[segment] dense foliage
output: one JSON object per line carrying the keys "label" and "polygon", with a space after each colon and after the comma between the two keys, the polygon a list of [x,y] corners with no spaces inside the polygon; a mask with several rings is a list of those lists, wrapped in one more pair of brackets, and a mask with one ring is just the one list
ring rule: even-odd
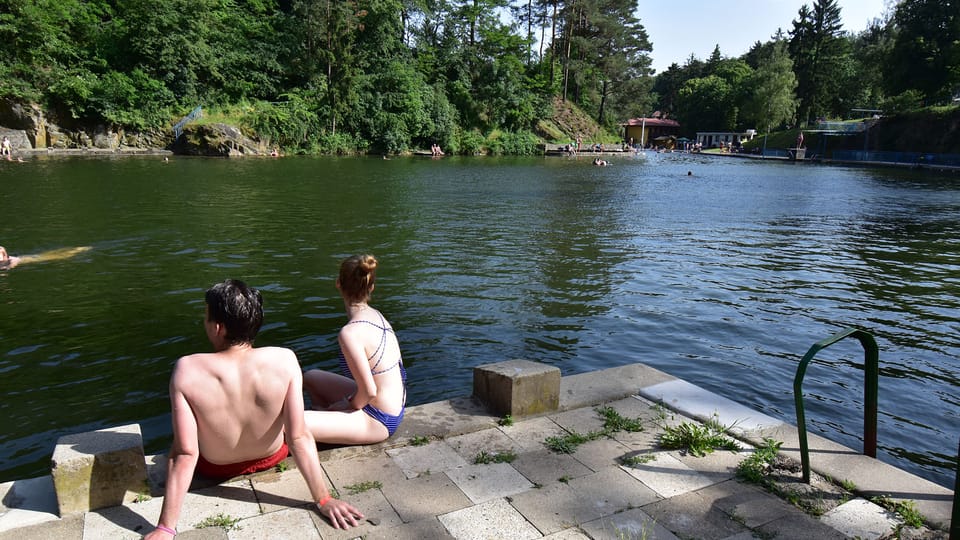
{"label": "dense foliage", "polygon": [[164,130],[197,105],[224,110],[243,127],[289,152],[397,152],[439,144],[448,152],[528,153],[535,146],[538,122],[549,115],[554,96],[572,101],[614,134],[620,122],[658,110],[681,121],[686,132],[807,125],[818,118],[847,116],[852,109],[881,109],[892,112],[951,101],[960,89],[960,0],[902,0],[859,35],[844,33],[837,0],[818,0],[802,8],[786,33],[780,31],[739,58],[722,57],[719,44],[706,62],[692,57],[654,77],[649,64],[653,46],[636,14],[638,0],[6,0],[0,4],[0,38],[6,54],[0,66],[0,100],[39,103],[52,119],[65,128],[99,125]]}
{"label": "dense foliage", "polygon": [[609,128],[638,110],[635,95],[646,95],[652,81],[647,34],[634,15],[637,0],[159,0],[8,0],[0,5],[0,39],[8,53],[0,67],[0,100],[40,103],[63,127],[107,125],[141,129],[164,129],[198,105],[226,110],[246,128],[289,152],[396,152],[439,144],[448,152],[532,153],[536,123],[548,114],[553,96],[564,94]]}
{"label": "dense foliage", "polygon": [[691,56],[682,67],[675,63],[655,78],[654,90],[659,111],[678,119],[687,134],[692,135],[698,130],[714,131],[756,129],[763,131],[794,126],[808,126],[819,120],[869,116],[873,110],[896,113],[926,106],[947,104],[960,97],[960,0],[901,0],[887,13],[873,20],[866,30],[857,34],[845,33],[842,28],[842,11],[836,0],[815,0],[812,4],[801,6],[787,33],[779,30],[765,43],[758,42],[740,58],[723,58],[718,46],[706,62]]}

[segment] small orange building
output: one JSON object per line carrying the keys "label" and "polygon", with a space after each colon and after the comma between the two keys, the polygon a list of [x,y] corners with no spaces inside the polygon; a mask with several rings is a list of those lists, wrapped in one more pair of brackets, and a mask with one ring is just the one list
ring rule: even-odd
{"label": "small orange building", "polygon": [[655,113],[654,117],[650,118],[634,118],[621,125],[624,129],[624,141],[629,142],[632,138],[633,144],[646,146],[650,144],[652,140],[662,136],[678,136],[680,129],[680,125],[676,120],[661,118]]}

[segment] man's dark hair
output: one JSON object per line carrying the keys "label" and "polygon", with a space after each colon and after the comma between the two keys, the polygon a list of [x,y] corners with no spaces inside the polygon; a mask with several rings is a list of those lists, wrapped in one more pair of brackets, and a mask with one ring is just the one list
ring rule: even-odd
{"label": "man's dark hair", "polygon": [[238,280],[229,279],[217,284],[206,291],[205,299],[208,307],[208,320],[222,324],[226,329],[226,338],[231,345],[247,343],[252,344],[262,324],[263,319],[262,298],[259,291]]}

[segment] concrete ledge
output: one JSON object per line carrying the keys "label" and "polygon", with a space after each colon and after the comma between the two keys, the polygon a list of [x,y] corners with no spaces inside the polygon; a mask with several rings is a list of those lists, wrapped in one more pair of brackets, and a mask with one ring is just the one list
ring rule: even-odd
{"label": "concrete ledge", "polygon": [[[808,432],[808,439],[811,467],[813,472],[837,481],[846,480],[856,485],[856,492],[864,497],[883,496],[899,501],[913,501],[920,512],[931,525],[941,529],[947,528],[951,520],[953,491],[876,459],[864,455],[860,451]],[[767,437],[783,442],[780,453],[798,462],[801,460],[798,428],[685,381],[675,379],[640,388],[639,394],[691,418],[704,421],[714,418],[724,426],[732,426],[729,432],[759,447]]]}
{"label": "concrete ledge", "polygon": [[561,381],[560,410],[567,410],[596,405],[618,400],[638,393],[640,389],[666,381],[675,380],[674,376],[643,364],[635,363],[596,371],[564,376]]}
{"label": "concrete ledge", "polygon": [[37,478],[12,481],[0,485],[0,532],[57,520],[57,503],[50,475]]}
{"label": "concrete ledge", "polygon": [[145,457],[139,423],[65,436],[59,439],[52,457],[52,474],[60,515],[64,516],[95,509],[121,505],[132,500],[139,493],[148,489]]}
{"label": "concrete ledge", "polygon": [[561,375],[558,368],[526,360],[511,360],[509,361],[482,365],[474,368],[473,383],[473,395],[477,398],[496,414],[503,416],[508,414],[514,417],[520,417],[556,411],[559,406],[559,399]]}

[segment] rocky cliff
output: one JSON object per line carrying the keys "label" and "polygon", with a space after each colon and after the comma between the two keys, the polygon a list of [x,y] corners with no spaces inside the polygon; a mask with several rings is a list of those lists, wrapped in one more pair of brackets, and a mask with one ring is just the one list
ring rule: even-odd
{"label": "rocky cliff", "polygon": [[44,111],[38,106],[0,100],[0,137],[7,136],[10,140],[14,154],[48,153],[85,151],[110,152],[173,152],[178,154],[221,157],[236,157],[248,155],[265,155],[269,153],[265,143],[244,135],[239,128],[223,124],[190,124],[185,127],[181,136],[175,140],[171,130],[132,131],[119,127],[100,125],[63,128],[45,115]]}

